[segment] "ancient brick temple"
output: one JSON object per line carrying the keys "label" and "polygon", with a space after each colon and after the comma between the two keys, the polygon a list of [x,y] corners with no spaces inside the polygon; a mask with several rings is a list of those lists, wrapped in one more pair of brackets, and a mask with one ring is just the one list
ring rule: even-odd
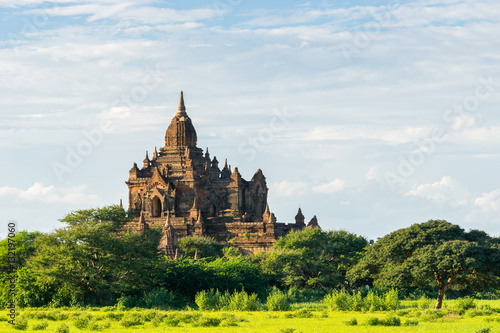
{"label": "ancient brick temple", "polygon": [[[182,91],[178,110],[167,129],[165,137],[165,145],[158,150],[155,148],[150,160],[148,151],[140,169],[135,162],[129,173],[129,179],[126,183],[129,189],[129,208],[136,217],[132,225],[138,230],[153,228],[162,230],[163,236],[160,246],[171,255],[176,247],[178,238],[190,235],[205,235],[213,237],[218,240],[228,242],[241,249],[248,252],[266,251],[272,248],[277,238],[292,230],[299,230],[306,227],[300,208],[294,222],[289,224],[277,222],[267,203],[268,190],[265,177],[259,168],[250,181],[243,179],[236,166],[232,171],[226,160],[221,170],[217,157],[211,158],[207,148],[205,153],[197,145],[197,134],[190,118],[186,112]],[[316,216],[308,223],[309,227],[318,227]]]}

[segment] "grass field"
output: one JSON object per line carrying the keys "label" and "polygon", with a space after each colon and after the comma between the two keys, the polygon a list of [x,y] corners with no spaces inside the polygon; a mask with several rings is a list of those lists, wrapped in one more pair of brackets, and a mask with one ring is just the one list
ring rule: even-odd
{"label": "grass field", "polygon": [[[260,311],[250,312],[205,312],[192,310],[178,311],[168,311],[137,309],[122,311],[112,307],[101,308],[23,309],[18,316],[18,324],[26,324],[26,331],[53,332],[63,333],[72,332],[180,332],[267,332],[271,333],[342,332],[457,332],[500,333],[500,301],[476,301],[476,307],[465,311],[457,311],[453,301],[445,301],[445,308],[439,311],[428,309],[419,309],[416,301],[403,301],[400,310],[388,312],[372,312],[330,311],[322,303],[305,303],[293,304],[293,311],[281,312]],[[7,322],[7,311],[0,311],[0,332],[21,332]],[[383,326],[392,324],[397,326]],[[64,326],[70,329],[65,331]]]}

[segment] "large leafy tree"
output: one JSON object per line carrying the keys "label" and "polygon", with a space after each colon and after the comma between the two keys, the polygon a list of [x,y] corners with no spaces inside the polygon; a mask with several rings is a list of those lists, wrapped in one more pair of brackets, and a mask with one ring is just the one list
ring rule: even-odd
{"label": "large leafy tree", "polygon": [[263,259],[262,263],[265,272],[273,276],[286,287],[311,288],[331,288],[346,284],[346,271],[355,264],[361,256],[363,250],[368,244],[367,239],[345,231],[324,231],[319,228],[315,228],[290,233],[278,240],[273,251],[262,255]]}
{"label": "large leafy tree", "polygon": [[435,308],[440,309],[447,289],[451,286],[464,287],[471,289],[480,289],[492,286],[498,286],[500,281],[500,258],[499,239],[490,237],[485,232],[474,230],[466,232],[458,226],[443,220],[431,220],[427,222],[413,225],[407,228],[397,230],[378,240],[374,245],[370,246],[360,262],[348,272],[348,276],[353,279],[373,278],[376,285],[399,288],[418,287],[433,284],[437,286],[438,292]]}
{"label": "large leafy tree", "polygon": [[184,237],[179,240],[179,246],[184,256],[191,258],[197,257],[198,258],[210,258],[222,257],[224,253],[223,252],[225,245],[216,241],[214,238],[205,236],[196,236],[192,236]]}
{"label": "large leafy tree", "polygon": [[49,284],[56,287],[59,299],[64,303],[69,302],[63,298],[78,296],[80,300],[101,304],[112,301],[116,296],[122,293],[131,293],[146,290],[151,284],[154,278],[151,274],[151,269],[159,255],[157,250],[159,233],[153,230],[146,233],[125,232],[121,229],[130,219],[126,211],[116,206],[110,206],[102,208],[73,211],[60,221],[68,225],[52,233],[37,238],[35,255],[30,259],[27,266],[34,275],[34,284],[45,285]]}
{"label": "large leafy tree", "polygon": [[32,232],[24,231],[20,231],[13,237],[15,257],[15,270],[12,270],[9,258],[9,239],[0,240],[0,307],[6,306],[10,300],[9,295],[10,276],[14,274],[16,275],[17,285],[23,280],[18,278],[24,274],[22,273],[26,270],[25,266],[27,261],[36,251],[35,240],[43,234],[37,231]]}

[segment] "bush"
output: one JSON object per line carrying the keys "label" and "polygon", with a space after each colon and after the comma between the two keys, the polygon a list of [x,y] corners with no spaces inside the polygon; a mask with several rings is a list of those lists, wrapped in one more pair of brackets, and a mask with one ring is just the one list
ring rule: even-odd
{"label": "bush", "polygon": [[196,327],[215,327],[220,325],[221,321],[221,319],[217,318],[206,317],[202,317],[192,323],[193,326]]}
{"label": "bush", "polygon": [[88,330],[93,331],[101,331],[110,327],[111,325],[112,324],[108,321],[102,322],[103,323],[98,323],[94,321],[90,321],[88,325]]}
{"label": "bush", "polygon": [[433,302],[435,301],[422,295],[417,301],[417,307],[420,309],[431,309],[433,306]]}
{"label": "bush", "polygon": [[54,331],[54,333],[69,333],[70,331],[70,330],[69,326],[65,323],[62,323],[58,325]]}
{"label": "bush", "polygon": [[195,297],[195,302],[198,307],[200,311],[210,311],[219,310],[224,307],[227,303],[229,298],[227,294],[223,295],[219,290],[215,290],[211,289],[212,290],[198,292]]}
{"label": "bush", "polygon": [[398,295],[398,290],[396,289],[392,289],[385,293],[384,298],[384,304],[385,310],[396,310],[398,309],[400,305],[400,301]]}
{"label": "bush", "polygon": [[376,294],[371,290],[370,290],[364,300],[364,308],[367,309],[372,312],[375,311],[381,311],[385,310],[384,299]]}
{"label": "bush", "polygon": [[166,289],[162,288],[158,288],[153,290],[147,295],[142,298],[137,302],[140,307],[162,309],[168,310],[174,307],[175,304],[174,295]]}
{"label": "bush", "polygon": [[89,323],[89,318],[87,317],[83,318],[79,318],[74,321],[73,325],[77,328],[81,330],[83,330],[87,328]]}
{"label": "bush", "polygon": [[405,326],[417,326],[419,323],[419,321],[415,319],[408,319],[402,324]]}
{"label": "bush", "polygon": [[351,306],[350,298],[351,298],[349,294],[344,291],[339,291],[333,290],[332,293],[326,295],[324,299],[324,302],[331,310],[346,311],[350,310]]}
{"label": "bush", "polygon": [[477,307],[473,298],[466,296],[468,297],[462,298],[458,298],[455,302],[455,307],[461,314],[470,309],[474,309]]}
{"label": "bush", "polygon": [[288,298],[288,295],[276,288],[271,291],[271,292],[268,296],[266,305],[269,311],[288,311],[291,309],[291,305]]}
{"label": "bush", "polygon": [[371,326],[374,326],[381,325],[381,320],[377,317],[370,317],[366,319],[365,325]]}
{"label": "bush", "polygon": [[382,322],[382,324],[385,326],[401,326],[401,323],[400,318],[396,317],[397,316],[392,316],[388,315]]}
{"label": "bush", "polygon": [[130,313],[125,316],[124,316],[120,322],[121,325],[125,327],[129,327],[134,326],[143,325],[143,323],[141,315],[138,313]]}
{"label": "bush", "polygon": [[249,295],[244,291],[240,292],[234,292],[229,298],[229,304],[225,307],[227,310],[238,311],[254,311],[258,310],[261,306],[261,304],[256,293]]}
{"label": "bush", "polygon": [[13,327],[14,329],[19,330],[27,330],[28,326],[28,322],[27,318],[23,317],[21,317],[16,319],[14,324]]}
{"label": "bush", "polygon": [[475,330],[475,333],[490,333],[491,331],[492,330],[488,327],[483,327],[485,328],[480,328]]}
{"label": "bush", "polygon": [[358,325],[357,319],[354,317],[351,318],[343,323],[347,324],[346,325],[350,326],[354,326]]}
{"label": "bush", "polygon": [[377,325],[384,326],[400,326],[401,322],[399,318],[394,316],[393,316],[388,315],[385,319],[381,319],[377,317],[370,317],[366,320],[365,325],[372,326],[379,326]]}
{"label": "bush", "polygon": [[296,329],[294,328],[284,328],[280,329],[276,332],[279,333],[292,333],[296,331]]}
{"label": "bush", "polygon": [[34,324],[31,328],[31,330],[35,330],[33,331],[40,330],[44,330],[49,326],[48,321],[45,320]]}

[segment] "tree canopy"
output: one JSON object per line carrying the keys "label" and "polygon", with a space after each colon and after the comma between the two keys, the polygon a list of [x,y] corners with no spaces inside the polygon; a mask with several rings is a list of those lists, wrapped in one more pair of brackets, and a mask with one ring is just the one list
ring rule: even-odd
{"label": "tree canopy", "polygon": [[111,206],[99,209],[82,210],[70,213],[60,221],[67,223],[67,227],[59,229],[52,233],[38,237],[36,241],[36,251],[27,264],[29,271],[24,274],[31,274],[33,282],[41,289],[51,288],[57,290],[58,298],[63,303],[88,301],[100,304],[114,298],[122,293],[146,289],[152,278],[148,272],[153,267],[158,256],[158,248],[159,232],[151,230],[146,234],[139,234],[131,232],[119,232],[124,223],[130,220],[124,210],[116,206]]}
{"label": "tree canopy", "polygon": [[361,256],[363,250],[368,244],[367,239],[345,231],[324,231],[319,228],[314,228],[290,233],[278,240],[275,245],[275,249],[269,253],[263,255],[264,268],[267,273],[275,276],[286,287],[331,288],[347,283],[345,276],[346,272]]}
{"label": "tree canopy", "polygon": [[[431,220],[395,231],[378,240],[375,244],[369,247],[361,260],[348,273],[348,277],[354,280],[368,277],[373,278],[376,285],[388,287],[403,288],[411,286],[422,287],[426,284],[433,283],[438,287],[438,295],[435,308],[440,309],[446,291],[450,286],[454,285],[464,288],[484,288],[488,286],[499,286],[499,278],[500,252],[497,239],[490,237],[483,232],[475,230],[466,232],[458,226],[443,220]],[[481,285],[476,284],[480,281]]]}

